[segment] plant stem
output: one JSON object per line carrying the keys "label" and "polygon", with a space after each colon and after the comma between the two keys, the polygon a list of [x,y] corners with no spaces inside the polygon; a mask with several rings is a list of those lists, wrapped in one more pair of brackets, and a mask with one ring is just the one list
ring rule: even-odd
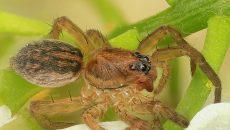
{"label": "plant stem", "polygon": [[[216,72],[218,72],[220,68],[220,67],[224,60],[224,57],[229,46],[230,40],[230,17],[222,16],[216,16],[212,18],[211,18],[208,23],[208,30],[206,39],[204,47],[202,52],[207,61],[212,67]],[[206,101],[207,98],[210,93],[212,88],[213,88],[211,83],[208,79],[200,69],[197,69],[197,70],[184,96],[177,107],[176,111],[183,115],[188,119],[190,120],[203,106]],[[169,121],[167,121],[164,126],[165,130],[178,130],[182,129],[177,125]]]}
{"label": "plant stem", "polygon": [[169,100],[170,104],[174,107],[176,107],[179,101],[181,96],[180,89],[180,68],[179,61],[180,60],[176,59],[170,62],[170,76],[171,74],[169,81]]}
{"label": "plant stem", "polygon": [[230,17],[230,1],[228,0],[180,0],[176,5],[165,10],[156,15],[153,16],[134,24],[129,26],[124,26],[117,29],[110,33],[109,38],[111,38],[115,37],[124,32],[133,28],[136,28],[139,32],[141,34],[142,38],[146,36],[146,32],[152,32],[152,30],[154,30],[158,27],[164,25],[169,25],[175,28],[179,31],[185,36],[202,29],[207,27],[207,23],[208,19],[217,14],[220,15],[229,15]]}
{"label": "plant stem", "polygon": [[177,2],[180,0],[166,0],[169,5],[174,6],[176,3]]}

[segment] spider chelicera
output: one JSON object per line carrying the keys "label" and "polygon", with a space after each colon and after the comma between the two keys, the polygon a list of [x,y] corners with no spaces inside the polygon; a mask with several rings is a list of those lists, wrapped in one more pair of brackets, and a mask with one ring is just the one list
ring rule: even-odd
{"label": "spider chelicera", "polygon": [[[104,130],[104,128],[98,124],[99,119],[102,118],[108,107],[112,106],[118,114],[121,120],[125,121],[129,126],[126,130],[140,129],[138,130],[163,129],[160,123],[160,117],[168,119],[183,127],[187,127],[190,123],[186,118],[162,103],[153,96],[151,97],[143,95],[142,91],[146,90],[157,95],[162,91],[168,79],[169,73],[168,61],[184,55],[190,57],[191,63],[191,70],[193,75],[197,65],[206,74],[215,87],[215,98],[214,102],[220,102],[221,98],[221,83],[217,75],[206,61],[202,54],[188,44],[177,31],[170,27],[164,26],[157,29],[140,42],[139,46],[135,52],[118,48],[113,48],[102,34],[96,30],[89,30],[85,33],[77,26],[66,17],[60,17],[55,20],[53,27],[49,35],[49,39],[35,41],[23,48],[19,52],[12,60],[11,64],[13,69],[27,80],[34,84],[47,87],[51,86],[56,87],[65,85],[77,79],[81,76],[85,80],[85,85],[82,89],[80,97],[71,99],[71,101],[66,101],[55,105],[64,106],[62,110],[68,112],[78,107],[72,103],[77,101],[80,105],[85,107],[82,117],[83,121],[93,130]],[[44,128],[48,129],[63,128],[72,124],[62,122],[51,122],[42,111],[53,113],[57,113],[49,105],[41,107],[42,102],[36,101],[32,101],[30,105],[30,109],[36,119],[41,121]],[[177,46],[158,49],[154,51],[155,47],[162,38],[169,33],[176,43]],[[59,36],[63,29],[69,33],[75,38],[77,45],[80,49],[78,49],[62,41],[58,40]],[[154,115],[154,118],[150,121],[146,121],[130,113],[130,111],[141,114]],[[153,83],[158,76],[156,68],[160,68],[163,70],[158,85],[154,87]],[[52,104],[52,101],[46,104]],[[146,54],[152,54],[149,56]],[[83,55],[81,51],[85,54]]]}

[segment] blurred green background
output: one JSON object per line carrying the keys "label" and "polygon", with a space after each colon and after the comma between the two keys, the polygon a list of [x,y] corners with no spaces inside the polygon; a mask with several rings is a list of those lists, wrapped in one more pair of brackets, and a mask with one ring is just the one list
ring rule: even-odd
{"label": "blurred green background", "polygon": [[[105,0],[19,0],[0,0],[0,11],[5,12],[11,13],[17,15],[22,16],[40,21],[48,26],[52,25],[54,19],[60,16],[66,16],[68,17],[83,30],[92,29],[97,29],[101,31],[106,36],[115,29],[126,25],[133,24],[158,13],[171,6],[166,1],[162,0],[108,0],[108,5],[99,3],[102,1],[107,1]],[[173,70],[171,72],[171,78],[172,80],[174,75],[178,78],[177,85],[176,95],[172,94],[173,90],[168,87],[164,91],[159,98],[164,102],[174,107],[176,106],[179,100],[184,93],[191,80],[190,67],[189,59],[187,57],[183,57],[178,59],[179,63],[179,74]],[[25,45],[25,43],[31,40],[37,39],[40,37],[36,36],[30,37],[18,35],[13,36],[9,33],[0,33],[0,69],[2,70],[9,69],[9,61],[10,57],[16,54],[19,49]],[[224,62],[219,72],[219,76],[222,82],[223,89],[222,98],[222,102],[230,102],[230,79],[228,75],[230,72],[229,65],[230,67],[230,52],[228,51],[225,58]],[[203,29],[184,38],[191,44],[191,45],[199,50],[201,50],[204,44],[207,30]],[[206,103],[207,104],[213,103],[213,91],[212,91]],[[67,86],[70,90],[79,83],[74,83]],[[33,87],[25,81],[25,82],[20,83],[25,86],[24,90],[28,86]],[[33,88],[33,94],[41,88]],[[56,98],[59,98],[63,93],[59,95],[52,95]],[[11,80],[11,74],[7,77]],[[109,12],[104,11],[114,9]],[[20,77],[17,81],[21,81]],[[15,43],[12,45],[9,43]],[[1,81],[6,79],[0,79]],[[215,50],[212,51],[215,53]]]}

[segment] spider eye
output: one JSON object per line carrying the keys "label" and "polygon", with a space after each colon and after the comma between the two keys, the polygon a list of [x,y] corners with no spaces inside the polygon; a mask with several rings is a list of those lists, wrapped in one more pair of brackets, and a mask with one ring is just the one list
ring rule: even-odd
{"label": "spider eye", "polygon": [[135,62],[137,63],[130,64],[130,66],[129,66],[131,70],[138,70],[144,72],[146,74],[149,72],[150,68],[149,66],[144,63],[140,62]]}
{"label": "spider eye", "polygon": [[130,64],[129,66],[131,70],[135,70],[136,69],[136,65],[134,64]]}
{"label": "spider eye", "polygon": [[150,67],[145,64],[142,64],[140,67],[141,71],[145,73],[146,74],[149,72],[150,68]]}
{"label": "spider eye", "polygon": [[138,70],[144,72],[146,75],[148,73],[151,68],[151,63],[148,57],[144,55],[139,53],[140,52],[134,52],[133,56],[134,55],[137,59],[138,57],[139,61],[135,63],[130,65],[130,69],[133,70]]}
{"label": "spider eye", "polygon": [[146,56],[144,56],[140,58],[140,61],[148,63],[150,63],[150,61],[148,57]]}
{"label": "spider eye", "polygon": [[145,64],[141,64],[140,66],[140,70],[145,71],[147,67]]}
{"label": "spider eye", "polygon": [[140,55],[140,53],[138,52],[134,52],[134,54],[136,57]]}

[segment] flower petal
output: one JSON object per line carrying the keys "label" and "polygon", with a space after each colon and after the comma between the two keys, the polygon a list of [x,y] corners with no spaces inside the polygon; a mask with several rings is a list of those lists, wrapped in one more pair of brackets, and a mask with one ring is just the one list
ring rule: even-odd
{"label": "flower petal", "polygon": [[219,103],[215,104],[209,105],[196,114],[192,120],[191,121],[189,127],[185,130],[230,130],[230,103]]}

